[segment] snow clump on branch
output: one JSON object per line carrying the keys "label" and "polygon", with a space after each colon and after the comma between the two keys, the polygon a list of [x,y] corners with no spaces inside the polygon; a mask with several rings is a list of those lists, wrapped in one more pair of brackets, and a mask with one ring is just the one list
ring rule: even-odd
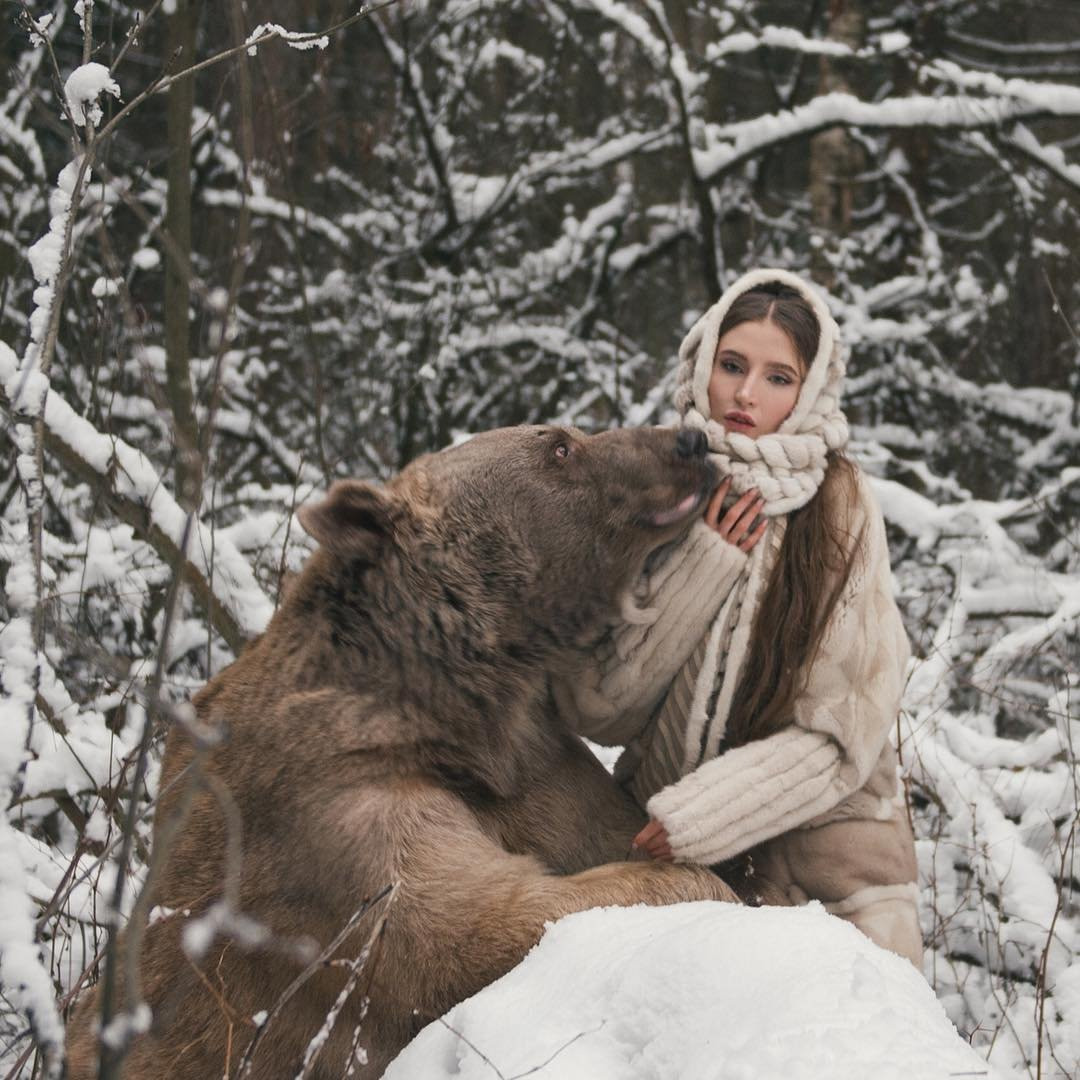
{"label": "snow clump on branch", "polygon": [[75,69],[67,78],[64,89],[65,98],[73,120],[79,126],[84,126],[88,123],[96,126],[101,122],[103,115],[98,99],[102,93],[106,93],[120,100],[120,87],[112,77],[108,68],[98,62],[90,62]]}

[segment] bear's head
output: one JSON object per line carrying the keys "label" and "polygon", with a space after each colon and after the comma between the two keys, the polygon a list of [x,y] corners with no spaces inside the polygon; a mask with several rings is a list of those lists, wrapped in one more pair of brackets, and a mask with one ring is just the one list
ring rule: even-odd
{"label": "bear's head", "polygon": [[347,588],[347,605],[374,604],[394,614],[397,633],[430,640],[428,652],[449,648],[448,661],[513,650],[533,660],[555,649],[578,646],[612,614],[639,574],[648,555],[689,527],[717,481],[701,432],[657,428],[619,429],[592,435],[557,426],[524,426],[484,432],[457,446],[419,458],[384,487],[349,480],[335,484],[323,502],[300,509],[301,524],[322,546]]}

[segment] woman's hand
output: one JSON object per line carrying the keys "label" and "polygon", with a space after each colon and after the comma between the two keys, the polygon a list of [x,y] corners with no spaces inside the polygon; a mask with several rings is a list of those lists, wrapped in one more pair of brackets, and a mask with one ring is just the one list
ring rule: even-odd
{"label": "woman's hand", "polygon": [[674,860],[668,836],[664,827],[657,821],[650,819],[647,825],[639,832],[632,842],[632,846],[644,850],[651,858],[670,862]]}
{"label": "woman's hand", "polygon": [[748,490],[720,517],[723,501],[731,487],[731,476],[723,480],[710,499],[703,516],[707,525],[718,533],[724,540],[748,554],[764,535],[768,522],[764,517],[755,528],[750,528],[766,503],[756,488]]}

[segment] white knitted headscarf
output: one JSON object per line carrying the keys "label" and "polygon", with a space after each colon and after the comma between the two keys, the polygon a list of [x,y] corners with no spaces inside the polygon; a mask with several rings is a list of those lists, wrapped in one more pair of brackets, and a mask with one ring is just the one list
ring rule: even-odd
{"label": "white knitted headscarf", "polygon": [[[839,330],[819,290],[793,273],[780,269],[755,269],[736,280],[690,330],[680,348],[675,403],[684,425],[705,431],[712,459],[723,476],[731,475],[733,495],[756,487],[766,502],[761,514],[771,519],[765,534],[751,552],[741,580],[732,591],[709,632],[701,667],[695,674],[695,690],[685,725],[683,775],[718,753],[765,582],[779,553],[788,513],[808,503],[824,480],[828,451],[842,449],[848,440],[848,423],[838,404],[845,365]],[[753,439],[740,433],[727,433],[721,422],[711,419],[708,392],[721,325],[735,298],[755,286],[774,282],[783,283],[804,297],[817,319],[820,330],[819,346],[802,383],[794,409],[775,433]]]}
{"label": "white knitted headscarf", "polygon": [[[804,505],[814,496],[824,477],[827,451],[841,449],[848,440],[848,423],[838,404],[845,366],[838,328],[817,288],[790,272],[777,269],[758,269],[741,276],[696,323],[680,345],[675,404],[685,425],[703,430],[721,475],[732,475],[732,490],[736,495],[756,486],[765,500],[765,516],[785,514]],[[795,290],[805,299],[816,316],[820,329],[818,350],[803,381],[794,410],[775,433],[753,439],[740,433],[727,433],[721,423],[710,418],[708,390],[722,322],[735,299],[753,287],[777,281]]]}

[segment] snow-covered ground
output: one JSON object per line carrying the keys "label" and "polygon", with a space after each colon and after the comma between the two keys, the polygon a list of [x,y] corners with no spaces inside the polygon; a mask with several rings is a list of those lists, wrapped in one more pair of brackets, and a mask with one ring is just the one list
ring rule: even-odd
{"label": "snow-covered ground", "polygon": [[926,981],[908,962],[877,947],[847,923],[826,913],[818,903],[795,909],[745,908],[711,901],[671,906],[596,909],[572,915],[550,926],[541,941],[517,968],[424,1029],[387,1069],[384,1080],[509,1080],[527,1075],[572,1080],[891,1080],[921,1080],[1000,1075],[958,1035]]}

